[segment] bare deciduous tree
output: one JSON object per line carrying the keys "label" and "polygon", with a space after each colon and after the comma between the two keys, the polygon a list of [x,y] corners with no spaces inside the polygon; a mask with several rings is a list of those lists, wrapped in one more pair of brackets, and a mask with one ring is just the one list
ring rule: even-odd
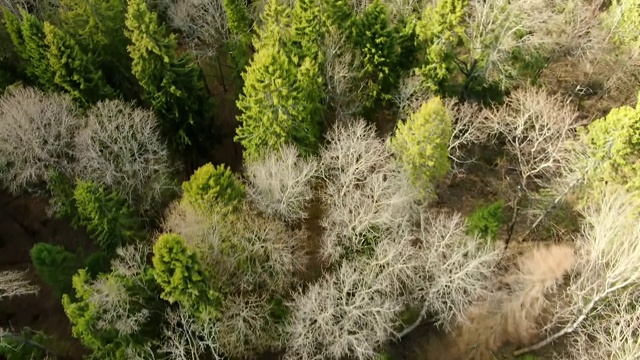
{"label": "bare deciduous tree", "polygon": [[[520,354],[537,349],[547,345],[561,337],[573,334],[590,333],[593,328],[604,326],[609,322],[604,314],[610,311],[609,306],[622,300],[631,298],[640,292],[640,241],[640,222],[637,217],[640,206],[637,194],[631,193],[615,185],[610,185],[593,193],[593,200],[583,211],[585,221],[582,233],[576,239],[576,265],[571,277],[569,285],[553,312],[553,316],[546,324],[547,335],[544,340],[515,352]],[[632,305],[621,301],[622,306]]]}
{"label": "bare deciduous tree", "polygon": [[172,177],[172,170],[166,145],[161,141],[158,121],[152,112],[132,106],[119,100],[109,100],[98,103],[88,112],[86,126],[78,133],[75,152],[77,160],[75,173],[80,178],[90,180],[121,192],[131,204],[135,204],[142,210],[148,210],[157,205],[168,190],[173,190]]}
{"label": "bare deciduous tree", "polygon": [[207,355],[211,358],[216,360],[224,358],[220,349],[217,338],[219,334],[218,329],[214,320],[206,317],[197,319],[193,318],[188,312],[182,309],[176,310],[168,310],[165,317],[167,323],[163,328],[163,336],[159,351],[168,355],[171,360],[191,360],[200,358]]}
{"label": "bare deciduous tree", "polygon": [[224,315],[217,324],[218,341],[222,350],[235,358],[250,358],[255,354],[270,350],[274,351],[280,349],[283,343],[285,332],[282,324],[278,324],[271,316],[272,309],[269,300],[266,296],[258,294],[244,294],[239,296],[232,296],[226,299],[223,311]]}
{"label": "bare deciduous tree", "polygon": [[300,157],[297,149],[292,145],[287,145],[278,151],[267,155],[260,160],[249,162],[246,166],[246,176],[248,180],[247,195],[260,211],[269,216],[274,216],[288,223],[292,223],[307,217],[305,208],[313,196],[312,183],[317,174],[318,166],[316,159],[310,158],[304,159]]}
{"label": "bare deciduous tree", "polygon": [[116,276],[100,277],[91,284],[92,293],[89,299],[89,303],[99,310],[100,315],[96,322],[97,327],[104,330],[115,329],[121,335],[130,335],[138,331],[143,324],[147,321],[150,315],[149,311],[146,309],[135,310],[141,305],[141,300],[136,298]]}
{"label": "bare deciduous tree", "polygon": [[581,327],[581,331],[573,336],[569,344],[567,354],[557,355],[555,359],[564,359],[568,357],[572,359],[619,359],[623,360],[640,358],[640,312],[636,305],[640,299],[637,295],[622,294],[621,298],[608,304],[596,320],[585,319],[585,326]]}
{"label": "bare deciduous tree", "polygon": [[383,141],[376,136],[374,128],[360,119],[346,124],[337,124],[327,135],[327,144],[321,154],[321,167],[322,175],[326,182],[322,195],[323,202],[326,208],[321,224],[325,230],[321,252],[325,259],[332,262],[362,247],[367,238],[377,236],[376,232],[385,228],[398,226],[411,218],[418,198],[417,192],[401,169],[394,161],[392,154]]}
{"label": "bare deciduous tree", "polygon": [[47,180],[52,171],[60,171],[66,174],[70,174],[74,145],[73,140],[79,127],[79,122],[76,109],[68,96],[61,94],[47,94],[37,89],[18,86],[9,88],[0,98],[0,163],[3,167],[0,173],[0,179],[12,192],[17,193],[24,190],[28,187]]}
{"label": "bare deciduous tree", "polygon": [[331,29],[328,34],[324,37],[322,47],[324,50],[326,59],[324,63],[325,82],[327,87],[328,99],[336,114],[337,121],[345,121],[359,113],[362,109],[360,98],[360,94],[364,88],[364,84],[360,79],[360,61],[358,53],[351,47],[347,38],[336,29]]}
{"label": "bare deciduous tree", "polygon": [[6,298],[10,298],[14,296],[37,294],[39,290],[39,288],[31,283],[26,277],[26,271],[2,271],[0,274],[0,300]]}
{"label": "bare deciduous tree", "polygon": [[506,150],[514,156],[514,166],[520,176],[520,186],[526,190],[530,180],[542,186],[556,176],[562,168],[570,142],[574,137],[576,128],[580,125],[578,112],[571,106],[566,104],[559,96],[552,96],[541,90],[531,89],[521,89],[512,93],[506,101],[506,105],[483,112],[482,121],[487,133],[496,136],[502,136],[506,141]]}
{"label": "bare deciduous tree", "polygon": [[173,28],[179,29],[186,45],[193,53],[199,56],[210,57],[216,55],[221,47],[229,38],[229,31],[227,23],[226,13],[222,4],[222,0],[163,0],[167,3],[167,11],[170,23]]}
{"label": "bare deciduous tree", "polygon": [[420,242],[419,249],[414,256],[418,257],[414,262],[420,268],[419,275],[413,288],[418,300],[423,303],[423,314],[428,313],[432,314],[437,324],[444,328],[449,328],[459,322],[465,322],[465,312],[473,302],[484,295],[489,288],[491,281],[495,276],[495,268],[502,255],[500,250],[494,245],[485,243],[477,238],[467,235],[464,219],[460,214],[435,214],[422,212],[421,227],[417,235]]}
{"label": "bare deciduous tree", "polygon": [[386,283],[380,281],[374,276],[376,272],[367,271],[367,265],[362,262],[344,262],[335,273],[326,275],[321,281],[312,285],[303,293],[296,294],[292,309],[287,359],[316,360],[331,358],[338,359],[349,356],[356,359],[375,359],[377,348],[391,337],[396,327],[400,324],[399,315],[404,308],[402,303],[388,297]]}

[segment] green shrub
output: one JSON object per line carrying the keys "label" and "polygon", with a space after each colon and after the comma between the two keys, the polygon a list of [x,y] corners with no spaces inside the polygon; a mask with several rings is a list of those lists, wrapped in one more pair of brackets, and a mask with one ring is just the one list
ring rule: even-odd
{"label": "green shrub", "polygon": [[414,185],[420,189],[426,198],[432,197],[434,183],[446,175],[450,167],[448,147],[452,131],[452,122],[447,110],[440,99],[436,97],[424,103],[418,111],[410,116],[406,121],[399,123],[395,134],[390,143],[392,149],[407,172]]}
{"label": "green shrub", "polygon": [[237,177],[225,165],[213,166],[210,162],[196,170],[189,180],[183,183],[182,186],[184,192],[183,199],[191,205],[197,210],[207,213],[218,208],[231,208],[238,205],[241,201],[245,194],[245,187]]}
{"label": "green shrub", "polygon": [[67,251],[63,247],[44,243],[37,243],[30,251],[30,256],[35,269],[44,282],[51,286],[58,295],[71,293],[72,289],[72,277],[75,273],[78,267],[78,262],[75,255]]}
{"label": "green shrub", "polygon": [[97,277],[99,274],[108,272],[110,270],[110,266],[113,255],[104,251],[97,251],[86,258],[84,262],[84,266],[88,274],[93,278]]}
{"label": "green shrub", "polygon": [[78,212],[78,224],[86,227],[89,234],[105,251],[114,251],[117,247],[140,237],[140,222],[134,211],[130,207],[125,199],[116,193],[107,191],[101,187],[91,182],[78,181],[74,191],[74,197]]}
{"label": "green shrub", "polygon": [[483,239],[491,241],[496,239],[500,227],[503,222],[503,201],[498,201],[491,204],[485,205],[478,208],[471,214],[467,220],[467,234],[478,236]]}

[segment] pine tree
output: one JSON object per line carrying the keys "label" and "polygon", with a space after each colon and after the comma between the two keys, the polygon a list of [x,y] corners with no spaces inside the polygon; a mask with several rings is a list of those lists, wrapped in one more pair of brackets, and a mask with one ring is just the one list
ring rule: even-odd
{"label": "pine tree", "polygon": [[355,22],[352,35],[354,44],[360,49],[362,57],[363,67],[360,74],[361,81],[365,83],[365,88],[362,101],[365,111],[371,111],[377,106],[390,99],[390,94],[397,82],[398,75],[395,68],[397,61],[397,54],[396,39],[390,25],[384,4],[379,0],[374,0]]}
{"label": "pine tree", "polygon": [[424,103],[418,111],[410,116],[406,121],[399,123],[394,136],[390,141],[390,145],[416,187],[422,191],[424,196],[428,198],[432,195],[432,190],[435,183],[445,176],[449,169],[449,143],[452,132],[452,124],[450,116],[440,99],[436,97]]}
{"label": "pine tree", "polygon": [[433,92],[443,93],[449,80],[456,69],[455,60],[455,51],[460,42],[464,29],[462,25],[469,0],[440,0],[436,3],[429,5],[423,13],[421,18],[417,24],[416,31],[418,38],[425,49],[423,65],[418,71],[422,75],[424,87]]}
{"label": "pine tree", "polygon": [[92,182],[78,181],[74,193],[74,198],[78,214],[78,223],[87,228],[89,235],[99,243],[101,247],[107,251],[113,251],[118,247],[139,238],[140,234],[140,223],[134,212],[124,198],[116,193],[109,192]]}
{"label": "pine tree", "polygon": [[75,101],[85,107],[99,100],[114,96],[114,91],[107,83],[101,71],[96,68],[95,59],[93,56],[85,54],[71,37],[64,32],[48,22],[44,23],[45,42],[48,47],[48,57],[51,68],[55,73],[55,83],[68,92]]}
{"label": "pine tree", "polygon": [[308,58],[299,59],[290,46],[291,34],[291,15],[285,7],[278,4],[276,0],[270,0],[263,14],[264,26],[259,32],[255,42],[257,52],[243,76],[244,80],[244,87],[237,104],[242,113],[238,118],[241,125],[237,130],[235,140],[241,142],[245,149],[245,155],[247,159],[259,158],[268,151],[276,150],[285,144],[295,143],[303,155],[314,153],[317,149],[321,132],[322,88],[322,79],[316,62]]}
{"label": "pine tree", "polygon": [[47,53],[48,48],[45,42],[44,24],[34,16],[23,10],[20,12],[22,19],[18,20],[14,15],[5,10],[4,14],[7,27],[11,38],[18,53],[27,64],[26,72],[31,80],[40,84],[43,89],[48,90],[56,90],[55,77],[55,72],[50,66]]}
{"label": "pine tree", "polygon": [[241,201],[245,194],[245,188],[241,181],[225,165],[214,166],[210,163],[202,166],[194,172],[190,179],[182,184],[183,194],[183,200],[189,203],[193,208],[204,213],[217,210],[223,210],[237,206]]}
{"label": "pine tree", "polygon": [[197,316],[202,315],[210,316],[215,315],[221,299],[217,293],[209,289],[207,282],[207,275],[196,256],[187,246],[181,236],[174,234],[165,234],[159,237],[153,248],[154,255],[153,259],[154,275],[157,282],[163,289],[161,297],[171,303],[177,302],[191,313]]}
{"label": "pine tree", "polygon": [[72,289],[72,277],[76,271],[79,264],[74,254],[67,251],[61,246],[44,243],[37,243],[30,251],[30,257],[36,271],[43,281],[52,287],[58,295],[71,293]]}
{"label": "pine tree", "polygon": [[242,72],[248,63],[251,55],[250,49],[252,38],[251,32],[252,22],[248,12],[247,3],[241,0],[223,0],[223,5],[227,18],[227,22],[232,38],[227,45],[232,59],[239,75]]}
{"label": "pine tree", "polygon": [[151,12],[144,0],[130,0],[125,22],[127,28],[126,33],[133,43],[127,47],[132,60],[132,72],[144,90],[145,97],[150,103],[162,121],[163,129],[170,147],[186,156],[205,155],[212,141],[213,129],[209,101],[201,71],[188,55],[177,56],[177,38],[175,34],[168,35],[164,26],[160,24],[157,14]]}
{"label": "pine tree", "polygon": [[95,58],[94,65],[102,70],[107,80],[112,87],[121,91],[128,98],[136,98],[135,80],[131,74],[131,59],[127,51],[128,39],[124,33],[126,4],[126,0],[60,0],[59,11],[60,15],[61,29],[76,41],[79,48],[86,54]]}

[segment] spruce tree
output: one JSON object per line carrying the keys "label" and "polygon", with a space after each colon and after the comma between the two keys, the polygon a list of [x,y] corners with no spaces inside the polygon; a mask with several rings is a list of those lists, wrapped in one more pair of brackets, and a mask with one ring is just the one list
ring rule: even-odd
{"label": "spruce tree", "polygon": [[44,282],[51,286],[58,295],[67,294],[71,293],[72,289],[72,277],[76,271],[79,264],[74,254],[67,251],[61,246],[44,243],[37,243],[30,251],[30,256],[35,269]]}
{"label": "spruce tree", "polygon": [[186,156],[205,155],[212,141],[213,127],[209,101],[201,71],[188,55],[177,56],[177,38],[175,34],[168,34],[166,29],[160,22],[156,13],[151,12],[144,0],[130,0],[125,21],[127,29],[126,33],[132,43],[127,47],[132,60],[132,72],[144,90],[144,97],[149,101],[161,120],[164,132],[170,147]]}
{"label": "spruce tree", "polygon": [[464,31],[463,23],[466,12],[468,0],[439,0],[436,4],[431,4],[426,8],[416,26],[417,37],[424,48],[423,64],[417,72],[422,76],[424,87],[432,92],[441,93],[445,92],[449,80],[457,69],[455,63],[455,50],[461,42],[461,37]]}
{"label": "spruce tree", "polygon": [[121,91],[128,98],[136,97],[135,82],[131,74],[131,59],[127,51],[127,46],[130,42],[124,33],[126,4],[126,0],[60,0],[60,27],[75,40],[79,48],[86,54],[92,56],[95,60],[94,65],[102,70],[107,80],[112,87]]}
{"label": "spruce tree", "polygon": [[54,82],[68,92],[74,100],[84,107],[101,99],[114,96],[114,90],[107,84],[102,72],[96,68],[95,57],[85,54],[70,36],[50,23],[46,22],[44,24],[45,42],[48,47],[48,57],[51,68],[55,74]]}
{"label": "spruce tree", "polygon": [[12,42],[13,42],[17,52],[27,64],[26,72],[29,78],[40,85],[45,90],[53,91],[57,89],[55,82],[55,71],[51,68],[47,54],[48,48],[45,42],[44,24],[34,16],[23,10],[20,11],[21,21],[6,9],[4,13],[6,23]]}
{"label": "spruce tree", "polygon": [[247,159],[259,158],[268,151],[276,150],[285,144],[295,143],[304,155],[313,154],[317,149],[321,131],[322,89],[322,79],[316,62],[308,58],[299,59],[291,47],[291,15],[285,7],[278,4],[277,0],[270,0],[263,14],[264,24],[256,40],[257,52],[243,76],[244,80],[244,87],[237,104],[242,113],[238,118],[241,125],[237,130],[236,140],[242,143],[245,148],[245,155]]}
{"label": "spruce tree", "polygon": [[232,38],[227,45],[231,58],[235,65],[238,75],[242,72],[248,63],[251,56],[250,50],[252,38],[251,32],[252,22],[248,12],[247,3],[241,0],[223,0],[223,5],[227,18],[227,22],[229,29]]}
{"label": "spruce tree", "polygon": [[397,54],[396,39],[390,25],[385,5],[379,0],[374,0],[354,23],[353,32],[353,43],[360,49],[362,57],[362,68],[360,77],[365,87],[362,101],[365,111],[370,111],[390,99],[390,94],[397,82],[398,75],[395,66],[397,62]]}
{"label": "spruce tree", "polygon": [[194,253],[187,246],[181,236],[174,234],[165,234],[159,237],[153,248],[154,255],[153,259],[154,275],[157,282],[163,289],[161,298],[171,303],[177,302],[188,311],[197,316],[203,315],[208,316],[215,315],[220,304],[221,296],[207,286],[208,276]]}

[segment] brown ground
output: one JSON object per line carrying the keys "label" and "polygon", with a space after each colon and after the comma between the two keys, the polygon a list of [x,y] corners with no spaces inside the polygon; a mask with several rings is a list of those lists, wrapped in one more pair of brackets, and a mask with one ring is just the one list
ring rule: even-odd
{"label": "brown ground", "polygon": [[33,245],[39,242],[45,242],[62,246],[69,251],[89,251],[92,247],[90,240],[81,230],[75,230],[65,221],[49,217],[46,210],[47,204],[45,199],[29,196],[14,197],[2,189],[0,193],[0,270],[28,270],[32,281],[41,287],[39,294],[17,297],[3,301],[0,307],[0,327],[18,330],[26,326],[36,330],[40,330],[53,337],[51,344],[56,353],[67,354],[73,359],[81,359],[82,347],[71,335],[70,324],[63,310],[59,296],[54,295],[49,287],[41,282],[31,266],[29,251]]}

